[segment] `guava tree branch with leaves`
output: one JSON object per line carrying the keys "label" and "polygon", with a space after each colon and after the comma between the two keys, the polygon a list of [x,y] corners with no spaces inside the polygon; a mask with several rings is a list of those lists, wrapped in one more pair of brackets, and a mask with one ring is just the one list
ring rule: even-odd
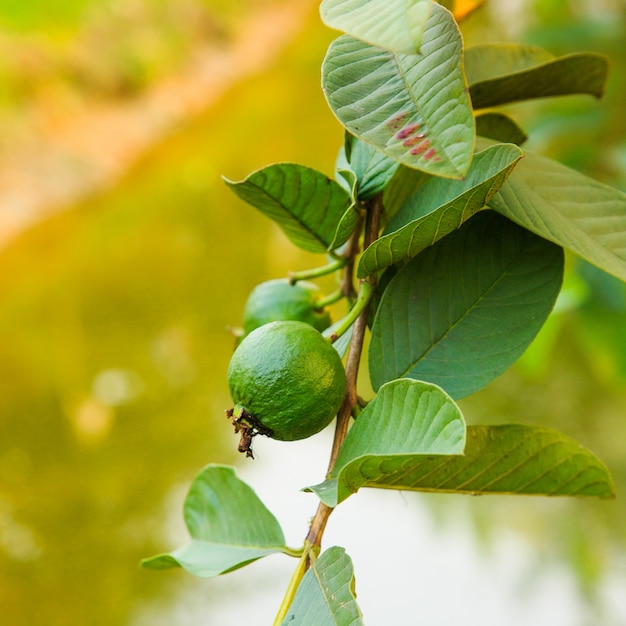
{"label": "guava tree branch with leaves", "polygon": [[[450,493],[614,497],[612,478],[602,461],[568,436],[541,425],[467,426],[456,401],[478,391],[512,365],[530,345],[552,311],[562,285],[566,250],[626,282],[626,194],[521,147],[527,135],[517,122],[497,107],[522,100],[576,94],[602,95],[607,75],[607,58],[586,52],[557,57],[542,49],[512,43],[479,45],[465,49],[458,23],[466,12],[452,2],[435,3],[430,0],[324,0],[320,8],[324,23],[345,33],[331,43],[322,65],[322,86],[330,108],[346,131],[333,178],[301,164],[270,164],[239,182],[225,181],[238,196],[276,222],[295,246],[326,256],[315,269],[294,271],[279,287],[289,302],[244,334],[232,360],[250,362],[244,392],[228,372],[235,406],[227,412],[241,437],[240,450],[252,457],[254,436],[301,439],[321,430],[336,414],[335,435],[327,471],[321,483],[305,487],[320,500],[302,548],[288,548],[278,521],[230,466],[208,465],[193,482],[183,507],[191,542],[173,551],[144,560],[143,567],[155,569],[178,567],[205,578],[230,572],[271,553],[283,553],[299,560],[274,624],[361,624],[363,619],[356,601],[352,563],[342,547],[321,548],[325,529],[333,510],[362,487]],[[343,298],[347,314],[316,337],[314,343],[343,363],[340,393],[331,403],[325,390],[313,406],[304,408],[303,394],[318,392],[326,356],[312,369],[295,360],[294,351],[307,320],[292,302],[298,300],[312,314]],[[326,298],[317,296],[309,281],[336,273],[339,290]],[[360,398],[356,390],[359,367],[367,357],[373,398]],[[286,340],[268,346],[268,327]],[[296,288],[304,280],[308,288],[296,297]],[[272,306],[283,297],[270,296]]]}

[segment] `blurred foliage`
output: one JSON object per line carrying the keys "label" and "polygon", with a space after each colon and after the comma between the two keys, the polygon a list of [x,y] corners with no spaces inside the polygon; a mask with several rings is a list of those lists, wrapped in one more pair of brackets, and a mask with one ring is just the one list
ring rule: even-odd
{"label": "blurred foliage", "polygon": [[[468,505],[478,526],[484,529],[503,524],[531,534],[539,553],[556,552],[571,564],[591,605],[601,614],[602,583],[618,568],[626,547],[626,500],[622,497],[626,484],[626,461],[623,444],[626,433],[626,284],[577,259],[570,258],[564,288],[552,317],[517,365],[487,388],[462,403],[469,419],[476,422],[513,422],[546,424],[560,429],[600,455],[614,474],[618,498],[612,503],[567,500],[555,506],[553,502],[534,500],[531,507],[524,499],[495,499],[487,505],[471,501]],[[586,4],[577,0],[528,0],[516,20],[500,3],[487,3],[488,20],[483,16],[468,20],[467,39],[480,41],[506,38],[542,47],[557,55],[589,50],[606,54],[611,60],[611,72],[604,97],[599,101],[581,95],[512,105],[506,110],[521,123],[531,138],[526,145],[605,183],[626,190],[626,127],[623,111],[626,100],[626,3],[620,0]]]}
{"label": "blurred foliage", "polygon": [[[0,253],[0,398],[0,583],[4,621],[14,625],[127,624],[141,602],[154,597],[164,604],[187,579],[149,575],[137,568],[140,559],[163,548],[171,519],[179,522],[182,497],[193,475],[207,462],[235,463],[236,439],[223,411],[230,405],[225,373],[235,340],[226,327],[239,325],[246,296],[254,284],[318,262],[292,248],[267,220],[236,200],[219,178],[222,173],[236,179],[263,164],[289,156],[330,173],[341,132],[327,112],[316,78],[320,61],[314,50],[322,50],[330,36],[312,24],[307,43],[287,51],[277,68],[231,91],[225,101],[157,147],[115,190],[94,197],[36,226]],[[310,140],[301,141],[302,111],[307,111]],[[307,76],[296,91],[292,85]]]}
{"label": "blurred foliage", "polygon": [[581,96],[539,101],[526,108],[525,115],[530,122],[527,126],[531,139],[528,146],[599,180],[626,190],[626,121],[623,114],[624,100],[626,96],[626,56],[624,50],[626,27],[626,3],[622,0],[609,0],[599,3],[584,3],[576,0],[527,1],[526,24],[519,41],[542,47],[558,56],[579,51],[591,51],[608,55],[612,64],[604,97],[597,101]]}
{"label": "blurred foliage", "polygon": [[3,0],[0,11],[0,113],[23,116],[35,105],[61,99],[68,105],[77,106],[81,101],[96,98],[121,98],[133,95],[173,72],[190,59],[199,46],[227,46],[246,10],[262,8],[268,1],[240,0],[231,3],[220,0],[90,0],[62,0],[58,2]]}

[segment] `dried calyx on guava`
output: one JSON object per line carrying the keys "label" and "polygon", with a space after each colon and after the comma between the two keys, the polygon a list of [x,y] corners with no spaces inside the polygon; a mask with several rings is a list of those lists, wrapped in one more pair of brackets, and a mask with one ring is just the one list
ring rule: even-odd
{"label": "dried calyx on guava", "polygon": [[285,441],[304,439],[320,431],[333,420],[341,404],[346,386],[345,371],[339,355],[327,339],[311,326],[300,321],[275,321],[257,328],[244,338],[233,354],[228,370],[228,382],[234,406],[226,412],[240,436],[239,450],[252,458],[251,444],[253,437],[259,434]]}
{"label": "dried calyx on guava", "polygon": [[243,331],[245,336],[260,326],[274,321],[289,320],[304,322],[321,332],[331,325],[331,319],[328,311],[323,308],[319,309],[317,305],[324,297],[318,286],[310,282],[302,281],[292,284],[286,279],[274,279],[259,284],[250,293],[244,307]]}

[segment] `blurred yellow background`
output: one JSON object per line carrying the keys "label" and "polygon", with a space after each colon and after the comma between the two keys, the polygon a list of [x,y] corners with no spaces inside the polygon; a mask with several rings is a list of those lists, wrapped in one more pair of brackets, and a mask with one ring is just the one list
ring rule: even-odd
{"label": "blurred yellow background", "polygon": [[[229,192],[219,176],[237,179],[273,161],[297,161],[331,174],[343,132],[326,106],[318,82],[324,50],[335,35],[320,23],[314,0],[58,0],[3,0],[0,6],[0,614],[7,625],[85,626],[224,625],[217,610],[224,588],[177,572],[141,572],[138,560],[185,541],[184,529],[176,526],[185,489],[196,472],[208,462],[243,465],[223,410],[230,405],[225,375],[234,340],[226,328],[240,324],[244,298],[256,283],[320,263],[318,259],[295,250],[275,227]],[[626,286],[571,258],[564,294],[548,326],[516,367],[462,405],[470,422],[530,422],[552,426],[577,439],[608,463],[619,494],[615,502],[544,500],[538,498],[406,496],[407,516],[419,501],[436,527],[461,524],[488,557],[493,537],[504,528],[529,542],[529,572],[559,565],[575,583],[575,619],[559,623],[548,610],[532,624],[582,626],[626,623],[626,517]],[[626,3],[618,1],[520,0],[488,3],[463,22],[466,44],[509,39],[539,45],[557,54],[584,50],[604,52],[612,59],[612,75],[603,101],[577,96],[508,107],[531,135],[528,146],[626,191]],[[458,609],[466,624],[517,624],[505,605],[489,622],[479,605]],[[441,606],[426,601],[404,623],[441,623]],[[267,623],[261,611],[249,606],[243,623]],[[385,610],[385,589],[369,601]],[[539,593],[529,581],[516,595]],[[277,608],[286,577],[269,603]],[[428,571],[429,563],[415,554],[416,565]],[[327,464],[324,451],[318,461],[320,475]],[[412,574],[398,569],[398,579],[410,580]],[[225,577],[236,588],[238,572]]]}

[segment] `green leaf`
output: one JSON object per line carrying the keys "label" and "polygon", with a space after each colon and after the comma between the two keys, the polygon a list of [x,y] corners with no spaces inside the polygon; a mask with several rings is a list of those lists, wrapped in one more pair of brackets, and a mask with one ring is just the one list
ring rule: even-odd
{"label": "green leaf", "polygon": [[520,72],[531,70],[536,67],[554,60],[555,56],[548,51],[535,46],[515,43],[488,43],[468,47],[465,51],[465,68],[468,84],[478,84],[485,81]]}
{"label": "green leaf", "polygon": [[[352,338],[353,330],[353,325],[347,330],[332,344],[342,359],[346,355]],[[327,338],[331,337],[343,323],[343,317],[323,331],[322,335]]]}
{"label": "green leaf", "polygon": [[353,204],[357,201],[357,193],[358,179],[356,174],[352,169],[346,155],[346,147],[344,144],[338,152],[335,164],[335,178],[339,185],[349,193]]}
{"label": "green leaf", "polygon": [[332,28],[343,31],[370,44],[395,52],[410,54],[419,51],[427,21],[431,12],[432,0],[323,0],[320,9],[321,18],[324,23]]}
{"label": "green leaf", "polygon": [[388,183],[383,192],[383,204],[386,218],[389,219],[400,209],[407,199],[425,184],[432,177],[424,172],[400,165],[391,179]]}
{"label": "green leaf", "polygon": [[371,144],[390,157],[410,167],[448,178],[462,178],[468,170],[473,154],[475,137],[473,116],[463,71],[462,40],[453,16],[438,4],[434,5],[425,32],[420,54],[396,54],[365,43],[348,35],[340,37],[331,43],[322,68],[322,83],[330,108],[350,133]]}
{"label": "green leaf", "polygon": [[479,136],[487,137],[502,143],[512,143],[519,146],[527,140],[527,135],[523,129],[511,118],[501,113],[493,112],[488,112],[476,116],[476,131]]}
{"label": "green leaf", "polygon": [[465,67],[473,108],[478,109],[529,99],[574,94],[588,94],[599,98],[603,95],[608,71],[608,59],[603,55],[592,53],[577,53],[556,58],[549,52],[529,45],[511,44],[482,44],[466,49],[465,54]]}
{"label": "green leaf", "polygon": [[281,626],[363,626],[362,614],[357,604],[354,589],[354,574],[352,561],[343,548],[334,546],[328,549],[312,564],[299,586],[294,599]]}
{"label": "green leaf", "polygon": [[192,540],[185,545],[169,553],[155,556],[143,560],[140,566],[150,569],[163,569],[180,567],[197,576],[207,578],[216,576],[238,568],[267,555],[284,551],[285,541],[283,533],[277,521],[247,484],[237,478],[233,468],[219,465],[207,465],[194,480],[184,502],[184,519]]}
{"label": "green leaf", "polygon": [[[399,468],[381,467],[375,478],[366,482],[364,486],[390,489],[477,494],[516,494],[558,496],[586,496],[609,498],[614,496],[613,482],[606,466],[592,453],[570,438],[550,428],[521,425],[500,425],[496,426],[469,426],[467,430],[467,443],[463,455],[423,457],[416,463],[407,462]],[[372,469],[368,467],[362,470],[372,476]]]}
{"label": "green leaf", "polygon": [[399,163],[384,154],[373,146],[354,138],[351,147],[349,160],[351,168],[356,174],[358,181],[358,200],[368,200],[384,189],[399,167]]}
{"label": "green leaf", "polygon": [[415,194],[407,201],[393,218],[382,236],[364,251],[358,267],[358,276],[362,278],[403,260],[412,258],[420,252],[453,231],[484,207],[489,200],[499,189],[522,156],[521,150],[512,144],[499,144],[476,155],[465,179],[461,181],[451,181],[440,178],[432,178]]}
{"label": "green leaf", "polygon": [[[337,248],[350,237],[357,225],[360,215],[358,204],[358,178],[347,159],[346,154],[347,143],[341,147],[338,153],[335,165],[335,177],[339,185],[348,192],[350,199],[350,204],[339,221],[335,234],[331,243],[329,249],[333,250]],[[349,134],[346,133],[348,139]]]}
{"label": "green leaf", "polygon": [[[334,236],[329,249],[334,250],[338,248],[348,240],[357,226],[360,217],[360,213],[356,203],[352,202],[340,219]],[[356,175],[350,170],[344,170],[338,173],[350,184],[351,177],[354,177],[354,187],[351,193],[356,193]]]}
{"label": "green leaf", "polygon": [[369,351],[370,378],[374,389],[393,379],[406,377],[429,381],[439,385],[455,398],[460,398],[481,388],[508,368],[530,344],[551,311],[561,286],[564,262],[562,249],[490,211],[485,211],[476,215],[460,228],[421,253],[399,271],[384,292],[375,317]]}
{"label": "green leaf", "polygon": [[349,431],[328,481],[307,489],[315,492],[326,505],[334,507],[368,482],[402,467],[419,462],[422,455],[462,454],[465,443],[465,422],[457,405],[442,389],[429,383],[405,379],[392,381],[381,387],[376,397],[365,408]]}
{"label": "green leaf", "polygon": [[238,196],[276,222],[292,242],[304,250],[321,253],[345,243],[349,235],[346,229],[341,233],[346,239],[337,238],[336,234],[340,221],[351,205],[349,193],[336,182],[320,172],[302,165],[289,163],[281,163],[268,166],[250,174],[244,181],[236,182],[225,179],[226,183]]}
{"label": "green leaf", "polygon": [[554,161],[526,151],[525,157],[499,192],[488,202],[491,208],[531,231],[571,251],[610,274],[626,282],[626,194],[583,175]]}

